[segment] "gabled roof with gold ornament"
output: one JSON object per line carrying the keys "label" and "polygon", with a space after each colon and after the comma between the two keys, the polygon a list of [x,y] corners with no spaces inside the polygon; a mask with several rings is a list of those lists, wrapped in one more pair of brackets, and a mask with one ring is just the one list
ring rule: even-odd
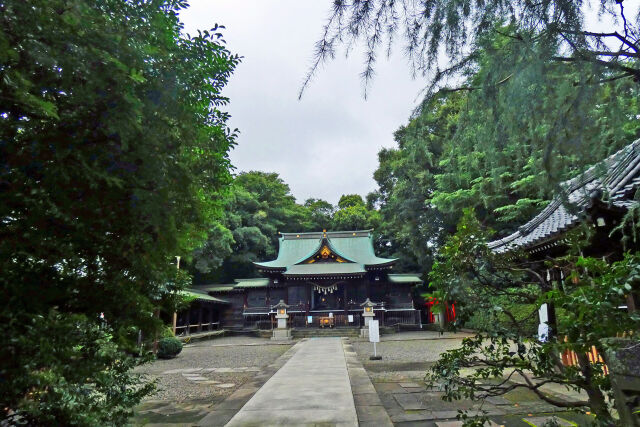
{"label": "gabled roof with gold ornament", "polygon": [[349,231],[298,233],[280,233],[278,257],[274,260],[266,262],[255,262],[256,267],[263,272],[280,272],[287,276],[293,277],[314,276],[343,276],[347,277],[360,276],[368,271],[391,268],[398,259],[380,258],[374,253],[372,230]]}

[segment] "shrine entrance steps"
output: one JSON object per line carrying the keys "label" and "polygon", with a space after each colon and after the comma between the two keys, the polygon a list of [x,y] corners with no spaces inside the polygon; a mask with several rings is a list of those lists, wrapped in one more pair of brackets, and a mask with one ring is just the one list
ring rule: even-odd
{"label": "shrine entrance steps", "polygon": [[[346,337],[355,338],[360,337],[360,328],[294,328],[291,330],[293,339],[320,337]],[[247,330],[243,332],[246,335],[252,335],[264,338],[270,338],[272,335],[272,330]],[[393,334],[397,332],[395,327],[380,327],[380,334],[383,335]]]}
{"label": "shrine entrance steps", "polygon": [[360,337],[360,328],[295,328],[291,330],[293,338],[300,338],[323,337]]}

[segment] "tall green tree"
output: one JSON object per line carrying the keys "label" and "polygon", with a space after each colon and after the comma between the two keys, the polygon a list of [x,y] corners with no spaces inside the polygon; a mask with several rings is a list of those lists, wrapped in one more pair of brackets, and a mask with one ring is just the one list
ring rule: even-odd
{"label": "tall green tree", "polygon": [[[550,197],[557,189],[557,182],[574,177],[587,165],[595,163],[640,136],[638,86],[631,80],[620,79],[596,85],[574,100],[575,82],[581,72],[578,68],[550,62],[534,67],[513,50],[509,37],[499,34],[482,40],[482,45],[474,54],[475,62],[469,66],[466,84],[470,87],[494,87],[503,72],[513,74],[512,78],[501,83],[490,99],[476,90],[455,91],[444,89],[426,98],[415,116],[394,134],[398,147],[379,152],[379,168],[373,175],[378,184],[376,196],[382,219],[382,229],[389,242],[390,251],[403,259],[410,259],[428,272],[435,251],[454,230],[464,208],[473,207],[479,219],[502,235],[510,233],[544,207]],[[557,147],[550,158],[544,144],[550,139],[563,140],[563,148]],[[571,118],[559,120],[566,107],[567,99],[571,99]],[[502,73],[491,71],[500,68]]]}
{"label": "tall green tree", "polygon": [[378,155],[379,167],[373,174],[379,188],[374,194],[380,211],[381,219],[381,232],[388,241],[386,247],[387,255],[399,258],[408,270],[428,272],[433,258],[433,253],[447,233],[455,229],[455,221],[437,208],[431,201],[438,187],[435,177],[444,171],[440,161],[448,141],[455,133],[459,113],[464,97],[461,93],[443,93],[423,105],[420,114],[396,132],[394,136],[399,147],[381,150]]}
{"label": "tall green tree", "polygon": [[379,224],[379,214],[375,209],[370,209],[366,206],[365,202],[361,196],[356,194],[351,194],[347,195],[342,195],[338,204],[338,209],[334,212],[332,220],[332,228],[335,230],[357,230],[376,229]]}
{"label": "tall green tree", "polygon": [[226,127],[227,115],[221,108],[228,102],[221,92],[239,59],[226,49],[216,28],[191,36],[183,35],[178,13],[187,4],[180,0],[127,1],[123,0],[8,0],[0,3],[0,260],[2,299],[0,310],[0,398],[3,420],[11,424],[46,425],[121,425],[150,387],[140,386],[130,369],[136,363],[124,350],[134,347],[138,330],[151,337],[159,322],[153,315],[162,300],[185,281],[176,279],[172,257],[189,253],[205,239],[208,227],[220,213],[220,190],[230,182],[228,151],[236,135]]}
{"label": "tall green tree", "polygon": [[311,229],[315,231],[332,228],[331,220],[335,209],[333,205],[326,201],[321,199],[310,198],[306,200],[304,205],[309,211],[311,223]]}
{"label": "tall green tree", "polygon": [[279,232],[289,232],[310,231],[312,227],[312,219],[309,211],[306,207],[296,203],[288,185],[275,173],[253,171],[237,174],[224,200],[224,217],[220,223],[214,223],[205,246],[196,250],[194,260],[196,283],[211,282],[228,282],[240,277],[250,277],[256,274],[253,262],[277,257]]}

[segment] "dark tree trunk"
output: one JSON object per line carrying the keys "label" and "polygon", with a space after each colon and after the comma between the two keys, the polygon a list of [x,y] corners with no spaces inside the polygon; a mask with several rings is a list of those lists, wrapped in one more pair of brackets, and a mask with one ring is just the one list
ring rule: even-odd
{"label": "dark tree trunk", "polygon": [[609,411],[604,395],[598,387],[593,384],[593,371],[591,363],[587,355],[583,353],[576,353],[580,369],[584,376],[586,384],[584,389],[588,396],[589,405],[592,411],[603,425],[614,426],[615,423]]}

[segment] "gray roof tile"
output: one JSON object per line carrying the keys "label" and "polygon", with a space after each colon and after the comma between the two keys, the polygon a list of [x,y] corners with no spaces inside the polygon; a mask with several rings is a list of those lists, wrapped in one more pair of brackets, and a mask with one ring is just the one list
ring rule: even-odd
{"label": "gray roof tile", "polygon": [[612,155],[607,159],[588,169],[579,176],[560,184],[565,192],[564,197],[560,196],[555,197],[550,204],[531,220],[522,226],[514,233],[501,239],[493,241],[488,244],[489,248],[498,253],[519,249],[527,249],[543,242],[577,225],[581,220],[580,216],[591,204],[594,198],[604,198],[616,207],[629,208],[637,203],[632,199],[636,190],[640,187],[640,139]]}

